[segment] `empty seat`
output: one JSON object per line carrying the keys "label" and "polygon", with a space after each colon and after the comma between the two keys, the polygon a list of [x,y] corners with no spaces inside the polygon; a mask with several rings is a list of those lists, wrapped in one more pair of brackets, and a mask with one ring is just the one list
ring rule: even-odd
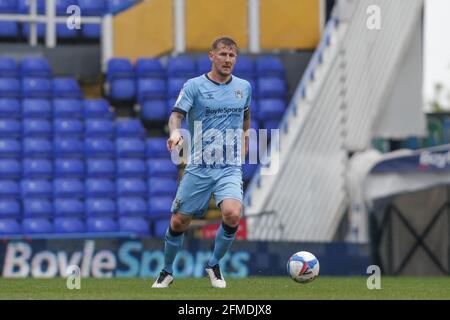
{"label": "empty seat", "polygon": [[118,200],[118,212],[120,216],[146,216],[147,214],[147,202],[145,198],[133,197],[119,197]]}
{"label": "empty seat", "polygon": [[167,97],[170,98],[176,98],[178,97],[181,90],[188,79],[186,78],[170,78],[168,79],[167,90]]}
{"label": "empty seat", "polygon": [[108,61],[107,74],[106,76],[108,85],[106,88],[107,95],[116,100],[133,100],[135,95],[136,89],[134,78],[134,71],[133,67],[131,63],[128,59],[122,58],[113,58]]}
{"label": "empty seat", "polygon": [[165,216],[169,217],[171,213],[171,208],[173,201],[173,197],[165,196],[152,196],[154,197],[149,197],[148,202],[148,212],[150,216],[154,217],[158,217]]}
{"label": "empty seat", "polygon": [[61,138],[55,137],[54,142],[54,153],[56,157],[67,157],[65,158],[74,157],[84,157],[84,143],[81,139],[75,138]]}
{"label": "empty seat", "polygon": [[53,100],[53,116],[57,118],[83,118],[83,108],[82,101],[78,99],[64,98],[58,98]]}
{"label": "empty seat", "polygon": [[147,184],[145,180],[144,179],[132,178],[118,178],[116,184],[117,182],[117,193],[118,197],[127,196],[146,197],[147,193]]}
{"label": "empty seat", "polygon": [[53,124],[54,134],[55,136],[62,137],[82,137],[84,129],[83,122],[79,120],[75,119],[55,119]]}
{"label": "empty seat", "polygon": [[150,235],[150,231],[149,224],[144,218],[136,217],[123,217],[119,219],[119,225],[120,231],[134,233],[144,235]]}
{"label": "empty seat", "polygon": [[[78,5],[80,6],[82,14],[85,16],[101,16],[105,13],[106,7],[106,1],[86,0],[78,0]],[[101,31],[100,25],[94,24],[84,24],[81,30],[84,38],[99,38]]]}
{"label": "empty seat", "polygon": [[197,74],[200,75],[207,73],[210,71],[211,71],[212,63],[210,60],[208,55],[201,55],[197,60]]}
{"label": "empty seat", "polygon": [[54,180],[53,191],[55,197],[84,198],[84,184],[81,180],[77,179],[67,178],[58,178]]}
{"label": "empty seat", "polygon": [[23,137],[46,138],[51,138],[53,131],[53,127],[52,123],[48,120],[44,118],[28,118],[23,121]]}
{"label": "empty seat", "polygon": [[166,158],[166,159],[170,157],[170,153],[167,148],[167,139],[165,138],[150,138],[146,140],[147,144],[147,158]]}
{"label": "empty seat", "polygon": [[93,197],[109,197],[114,198],[116,195],[116,185],[111,179],[99,178],[88,178],[90,179],[86,179],[85,183],[86,187],[86,196]]}
{"label": "empty seat", "polygon": [[144,137],[146,132],[140,120],[135,118],[128,118],[126,119],[120,119],[116,121],[116,136],[119,137]]}
{"label": "empty seat", "polygon": [[147,174],[147,169],[145,161],[142,159],[124,158],[126,159],[118,159],[117,162],[117,176],[122,177],[140,177],[145,178]]}
{"label": "empty seat", "polygon": [[147,121],[166,121],[168,118],[167,108],[166,106],[166,102],[167,101],[158,99],[159,100],[145,100],[140,102],[141,107],[140,114],[142,118],[143,119]]}
{"label": "empty seat", "polygon": [[21,177],[22,173],[22,167],[21,162],[15,159],[1,159],[0,157],[0,179],[18,179]]}
{"label": "empty seat", "polygon": [[271,120],[280,120],[283,115],[286,108],[286,106],[283,100],[277,99],[261,99],[259,103],[258,118],[259,119],[264,121]]}
{"label": "empty seat", "polygon": [[0,158],[16,158],[21,156],[22,150],[22,145],[20,141],[15,139],[7,138],[0,138]]}
{"label": "empty seat", "polygon": [[49,139],[39,138],[24,138],[23,141],[23,153],[25,157],[40,157],[51,158],[53,154],[53,148],[52,144]]}
{"label": "empty seat", "polygon": [[65,98],[80,99],[84,96],[79,85],[75,78],[55,78],[53,81],[53,97],[56,98]]}
{"label": "empty seat", "polygon": [[84,167],[84,161],[80,159],[61,158],[57,158],[56,160],[55,158],[55,175],[58,176],[63,177],[82,178],[84,175],[85,168]]}
{"label": "empty seat", "polygon": [[115,146],[114,142],[110,139],[102,138],[90,138],[85,140],[85,147],[86,155],[89,157],[109,157],[113,158],[115,155]]}
{"label": "empty seat", "polygon": [[[18,65],[15,59],[11,57],[0,57],[0,77],[12,78],[17,77],[19,76],[19,72]],[[4,12],[5,11],[1,11],[2,9],[0,8],[0,12]],[[0,1],[0,7],[1,5],[2,1]]]}
{"label": "empty seat", "polygon": [[45,179],[23,179],[21,182],[21,191],[22,197],[27,198],[25,197],[32,198],[50,198],[52,195],[53,187],[50,181]]}
{"label": "empty seat", "polygon": [[21,136],[22,122],[14,119],[0,118],[0,137],[11,138],[15,138]]}
{"label": "empty seat", "polygon": [[155,78],[156,79],[149,78],[137,79],[137,100],[141,102],[150,99],[162,99],[166,98],[166,83],[164,80]]}
{"label": "empty seat", "polygon": [[52,96],[52,80],[43,78],[31,77],[22,78],[22,97],[25,98],[50,99]]}
{"label": "empty seat", "polygon": [[[44,38],[46,32],[46,28],[44,23],[37,23],[37,35],[38,39],[40,39]],[[30,23],[23,23],[22,26],[22,36],[26,38],[27,40],[30,36]]]}
{"label": "empty seat", "polygon": [[172,178],[164,178],[152,177],[148,179],[148,194],[150,197],[155,196],[169,196],[174,197],[176,193],[178,186],[178,184],[176,180]]}
{"label": "empty seat", "polygon": [[90,232],[115,232],[119,231],[119,227],[117,222],[112,218],[104,217],[92,217],[87,219],[87,231]]}
{"label": "empty seat", "polygon": [[53,233],[53,227],[49,220],[45,218],[25,218],[22,222],[22,230],[24,234],[46,234]]}
{"label": "empty seat", "polygon": [[22,114],[24,118],[30,117],[45,118],[51,118],[52,116],[52,106],[49,100],[43,99],[23,99],[22,102]]}
{"label": "empty seat", "polygon": [[20,103],[18,99],[4,98],[0,98],[0,113],[2,117],[6,117],[11,119],[14,118],[20,118],[21,116],[21,107]]}
{"label": "empty seat", "polygon": [[54,201],[54,215],[58,217],[81,217],[84,215],[85,211],[85,206],[83,201],[78,199],[62,198],[55,198]]}
{"label": "empty seat", "polygon": [[180,56],[174,57],[169,58],[167,66],[167,73],[168,77],[182,77],[191,78],[195,76],[197,71],[196,65],[194,61],[191,57],[187,56]]}
{"label": "empty seat", "polygon": [[116,138],[116,153],[117,157],[128,157],[141,158],[145,158],[146,153],[146,149],[145,140],[137,138]]}
{"label": "empty seat", "polygon": [[138,58],[135,65],[135,69],[136,77],[139,78],[160,78],[164,79],[166,75],[166,73],[162,65],[160,60],[156,58]]}
{"label": "empty seat", "polygon": [[53,167],[51,161],[47,159],[38,159],[40,158],[33,159],[25,158],[23,161],[23,177],[28,178],[32,178],[43,179],[48,178],[48,179],[52,178],[53,174]]}
{"label": "empty seat", "polygon": [[115,134],[114,122],[110,119],[87,119],[85,122],[85,137],[94,137],[113,138]]}
{"label": "empty seat", "polygon": [[253,61],[250,57],[241,55],[237,60],[233,70],[233,74],[237,76],[245,79],[249,78],[253,78],[255,75],[254,65]]}
{"label": "empty seat", "polygon": [[170,223],[170,219],[155,219],[154,222],[153,227],[154,231],[153,233],[154,237],[160,238],[164,238]]}
{"label": "empty seat", "polygon": [[22,59],[20,65],[20,72],[22,77],[29,77],[48,78],[52,78],[52,70],[48,62],[45,58],[41,57],[28,57]]}
{"label": "empty seat", "polygon": [[11,99],[20,98],[21,96],[21,84],[19,80],[15,78],[1,78],[0,76],[0,97],[5,98],[13,98]]}
{"label": "empty seat", "polygon": [[15,219],[20,218],[21,214],[21,209],[20,204],[17,200],[13,199],[0,199],[0,219],[9,218],[13,218]]}
{"label": "empty seat", "polygon": [[54,221],[54,232],[57,233],[81,233],[85,232],[85,226],[82,220],[78,218],[56,218]]}
{"label": "empty seat", "polygon": [[0,21],[0,38],[16,38],[19,34],[19,25],[17,22],[11,21]]}
{"label": "empty seat", "polygon": [[258,56],[256,59],[256,70],[257,74],[261,77],[261,76],[266,77],[266,76],[284,78],[285,76],[285,69],[283,63],[281,59],[275,56]]}
{"label": "empty seat", "polygon": [[178,168],[172,163],[171,159],[151,159],[147,160],[147,172],[149,177],[160,177],[177,178],[178,176]]}
{"label": "empty seat", "polygon": [[44,198],[25,198],[23,201],[23,213],[24,217],[51,217],[53,214],[53,205],[51,201],[51,200]]}
{"label": "empty seat", "polygon": [[116,168],[115,161],[111,159],[93,158],[88,158],[86,162],[86,170],[87,176],[92,177],[114,177],[116,174]]}
{"label": "empty seat", "polygon": [[84,114],[85,118],[109,118],[107,119],[113,118],[113,114],[110,109],[108,101],[104,99],[87,99],[85,100],[84,101]]}
{"label": "empty seat", "polygon": [[19,234],[23,231],[19,223],[14,219],[6,218],[8,219],[0,219],[0,236],[7,235],[15,234]]}
{"label": "empty seat", "polygon": [[276,98],[285,99],[287,94],[286,87],[284,80],[277,78],[272,77],[268,78],[258,78],[258,98]]}
{"label": "empty seat", "polygon": [[130,78],[131,79],[118,79],[112,80],[110,84],[105,91],[107,96],[113,100],[122,101],[134,101],[136,94],[136,84],[134,79]]}
{"label": "empty seat", "polygon": [[111,58],[108,62],[107,68],[107,72],[106,77],[107,77],[107,81],[110,81],[116,79],[130,78],[134,78],[134,71],[133,66],[128,58]]}
{"label": "empty seat", "polygon": [[116,202],[110,198],[97,198],[91,197],[86,200],[86,212],[89,217],[115,217],[117,212]]}

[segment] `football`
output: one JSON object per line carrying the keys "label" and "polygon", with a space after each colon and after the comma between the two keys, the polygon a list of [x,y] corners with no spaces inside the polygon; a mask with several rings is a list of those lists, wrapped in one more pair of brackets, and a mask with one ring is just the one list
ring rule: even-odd
{"label": "football", "polygon": [[299,283],[308,283],[314,280],[319,274],[319,262],[317,258],[311,253],[306,251],[301,251],[296,253],[290,257],[287,263],[287,271],[289,276],[295,281]]}

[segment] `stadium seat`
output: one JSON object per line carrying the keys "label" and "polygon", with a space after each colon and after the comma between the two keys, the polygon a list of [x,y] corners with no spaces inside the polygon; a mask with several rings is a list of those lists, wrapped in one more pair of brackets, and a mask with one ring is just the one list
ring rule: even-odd
{"label": "stadium seat", "polygon": [[31,77],[22,78],[22,97],[25,98],[50,99],[52,96],[52,80],[43,78]]}
{"label": "stadium seat", "polygon": [[150,216],[155,217],[161,217],[165,216],[169,217],[171,213],[171,208],[173,201],[173,197],[167,196],[158,196],[154,197],[150,197],[148,201],[148,212]]}
{"label": "stadium seat", "polygon": [[16,219],[20,218],[21,214],[21,207],[19,201],[18,201],[14,199],[0,199],[0,219],[8,218],[12,218]]}
{"label": "stadium seat", "polygon": [[25,235],[30,234],[48,234],[53,233],[53,227],[49,220],[48,220],[44,218],[25,218],[22,222],[22,228],[23,232]]}
{"label": "stadium seat", "polygon": [[106,91],[107,96],[114,100],[123,101],[134,101],[136,93],[136,85],[134,79],[116,79],[112,81],[109,87]]}
{"label": "stadium seat", "polygon": [[54,221],[54,232],[57,233],[81,233],[85,232],[85,226],[82,220],[78,218],[56,218]]}
{"label": "stadium seat", "polygon": [[106,91],[107,95],[116,100],[134,100],[135,95],[136,91],[136,87],[134,77],[134,71],[133,67],[131,63],[128,59],[124,58],[113,58],[108,61],[106,80],[108,85]]}
{"label": "stadium seat", "polygon": [[21,234],[22,230],[20,224],[14,219],[0,219],[0,236],[6,235],[17,234]]}
{"label": "stadium seat", "polygon": [[[106,10],[106,1],[90,0],[78,0],[78,5],[80,6],[82,14],[85,16],[103,16]],[[99,38],[101,33],[101,29],[100,25],[94,24],[84,24],[81,29],[84,38]]]}
{"label": "stadium seat", "polygon": [[248,56],[240,55],[237,60],[233,70],[233,74],[234,74],[238,77],[245,79],[250,78],[254,78],[255,76],[254,63],[251,57]]}
{"label": "stadium seat", "polygon": [[164,99],[166,96],[166,84],[165,80],[160,79],[156,78],[152,79],[152,78],[137,79],[137,100],[140,102],[150,99]]}
{"label": "stadium seat", "polygon": [[[45,24],[43,23],[37,23],[37,35],[38,39],[43,39],[45,35],[46,31]],[[23,23],[22,26],[22,37],[26,38],[28,40],[30,36],[30,24],[28,23]]]}
{"label": "stadium seat", "polygon": [[259,101],[258,108],[258,119],[265,121],[270,120],[280,120],[285,112],[286,106],[283,100],[277,99],[262,99]]}
{"label": "stadium seat", "polygon": [[134,233],[141,235],[150,235],[150,231],[149,224],[144,218],[134,217],[123,217],[119,219],[119,225],[120,231]]}
{"label": "stadium seat", "polygon": [[84,161],[79,159],[74,159],[59,158],[55,159],[55,176],[61,177],[72,178],[83,178],[84,176]]}
{"label": "stadium seat", "polygon": [[118,119],[116,122],[116,136],[119,137],[141,137],[141,138],[145,136],[146,132],[140,120],[136,118],[127,118],[125,119]]}
{"label": "stadium seat", "polygon": [[52,195],[52,191],[53,187],[50,181],[45,179],[22,179],[21,182],[21,193],[23,198],[50,198]]}
{"label": "stadium seat", "polygon": [[154,229],[153,236],[159,238],[164,238],[170,223],[170,219],[155,219],[153,223]]}
{"label": "stadium seat", "polygon": [[73,39],[79,36],[79,30],[75,28],[73,29],[69,29],[65,23],[57,23],[56,26],[56,35],[58,39]]}
{"label": "stadium seat", "polygon": [[54,213],[55,217],[82,217],[85,212],[85,206],[83,201],[78,199],[62,198],[54,198]]}
{"label": "stadium seat", "polygon": [[116,151],[117,157],[143,158],[145,158],[146,153],[146,149],[145,140],[137,138],[116,138]]}
{"label": "stadium seat", "polygon": [[208,55],[201,55],[197,60],[197,74],[198,76],[209,72],[210,71],[211,71],[212,64],[210,60]]}
{"label": "stadium seat", "polygon": [[[0,57],[0,78],[14,78],[19,77],[19,70],[18,65],[15,59],[11,57]],[[0,4],[1,6],[1,2],[0,0]]]}
{"label": "stadium seat", "polygon": [[135,70],[136,78],[140,79],[141,78],[158,78],[165,79],[166,73],[162,64],[160,60],[156,58],[138,58],[135,65]]}
{"label": "stadium seat", "polygon": [[53,81],[53,98],[79,99],[83,98],[83,94],[79,85],[75,78],[55,78]]}
{"label": "stadium seat", "polygon": [[89,24],[87,23],[83,25],[81,29],[82,37],[88,39],[99,39],[101,34],[101,26],[98,24]]}
{"label": "stadium seat", "polygon": [[87,198],[86,203],[86,212],[89,217],[108,217],[112,218],[116,216],[117,212],[117,208],[116,203],[113,199],[109,198],[100,198],[90,197],[92,198]]}
{"label": "stadium seat", "polygon": [[23,120],[23,136],[25,137],[44,138],[51,138],[53,131],[53,127],[52,123],[48,120],[47,119],[35,118],[27,118]]}
{"label": "stadium seat", "polygon": [[39,179],[51,179],[53,175],[53,169],[52,162],[47,159],[41,159],[25,158],[23,161],[23,169],[22,173],[24,178]]}
{"label": "stadium seat", "polygon": [[117,176],[120,177],[146,177],[147,175],[147,167],[145,162],[143,159],[125,158],[119,158],[117,161]]}
{"label": "stadium seat", "polygon": [[84,184],[81,180],[77,179],[67,178],[55,178],[54,181],[53,191],[54,193],[54,197],[83,198],[84,196]]}
{"label": "stadium seat", "polygon": [[118,200],[118,212],[120,216],[146,216],[147,214],[147,202],[145,198],[135,197],[119,197]]}
{"label": "stadium seat", "polygon": [[22,122],[14,119],[0,118],[0,137],[7,138],[16,138],[20,136],[21,135],[22,127]]}
{"label": "stadium seat", "polygon": [[111,159],[93,158],[87,158],[86,164],[87,172],[87,176],[92,177],[102,177],[106,178],[115,177],[116,171],[115,161]]}
{"label": "stadium seat", "polygon": [[21,84],[19,80],[15,78],[0,78],[0,97],[3,98],[9,98],[13,99],[20,98],[21,96]]}
{"label": "stadium seat", "polygon": [[65,137],[80,138],[83,136],[84,126],[82,121],[75,119],[65,118],[63,119],[55,118],[53,124],[54,135],[58,137]]}
{"label": "stadium seat", "polygon": [[53,205],[51,201],[51,200],[44,198],[25,198],[23,201],[23,214],[25,218],[30,217],[51,217],[53,214]]}
{"label": "stadium seat", "polygon": [[13,139],[6,139],[0,138],[0,158],[17,158],[21,156],[22,150],[22,145],[19,140]]}
{"label": "stadium seat", "polygon": [[29,137],[31,138],[24,138],[23,141],[23,153],[25,157],[38,157],[51,158],[53,154],[53,147],[51,141],[47,139],[41,138],[33,138]]}
{"label": "stadium seat", "polygon": [[20,118],[21,116],[21,108],[19,100],[17,99],[0,98],[0,115],[3,117],[10,118],[8,119],[16,118]]}
{"label": "stadium seat", "polygon": [[0,21],[0,38],[16,38],[19,34],[19,25],[17,22],[11,21]]}
{"label": "stadium seat", "polygon": [[114,140],[103,138],[91,138],[85,140],[85,147],[86,155],[89,157],[106,157],[111,158],[115,157],[115,145],[113,141]]}
{"label": "stadium seat", "polygon": [[147,169],[148,177],[163,177],[172,178],[176,179],[178,176],[178,168],[172,163],[171,159],[150,159],[148,160],[147,161]]}
{"label": "stadium seat", "polygon": [[116,180],[117,190],[117,195],[120,197],[132,196],[141,197],[146,197],[147,195],[147,184],[145,180],[144,179],[134,178],[120,178]]}
{"label": "stadium seat", "polygon": [[140,102],[141,107],[140,114],[142,118],[143,119],[147,121],[166,121],[168,118],[167,109],[165,100],[159,100],[161,99],[157,100],[145,100]]}
{"label": "stadium seat", "polygon": [[69,158],[73,157],[78,158],[84,156],[84,143],[81,139],[73,138],[61,138],[55,137],[54,142],[54,153],[55,157],[64,157]]}
{"label": "stadium seat", "polygon": [[53,114],[52,110],[52,106],[49,100],[43,99],[23,99],[22,102],[22,114],[24,118],[29,118],[33,117],[40,118],[51,118]]}
{"label": "stadium seat", "polygon": [[114,122],[110,119],[97,119],[93,118],[95,119],[86,119],[85,124],[85,137],[88,138],[92,137],[105,138],[113,138],[115,135],[115,129]]}
{"label": "stadium seat", "polygon": [[109,107],[109,103],[107,100],[103,99],[85,99],[84,102],[84,114],[85,118],[101,118],[112,119],[114,115],[111,111]]}
{"label": "stadium seat", "polygon": [[285,69],[283,63],[281,59],[275,56],[258,56],[256,59],[256,71],[259,77],[278,77],[284,80],[285,74]]}
{"label": "stadium seat", "polygon": [[111,179],[99,178],[89,178],[85,180],[86,192],[86,197],[108,197],[115,198],[116,194],[116,184]]}
{"label": "stadium seat", "polygon": [[95,233],[100,232],[98,233],[105,232],[115,232],[119,231],[119,227],[117,223],[113,218],[103,217],[91,217],[93,218],[88,218],[86,223],[87,225],[87,231]]}
{"label": "stadium seat", "polygon": [[285,99],[287,93],[286,88],[285,81],[279,78],[271,77],[265,78],[259,78],[257,83],[258,97],[261,98],[274,98]]}
{"label": "stadium seat", "polygon": [[107,72],[106,77],[107,77],[107,81],[110,81],[115,79],[134,78],[134,73],[133,66],[129,60],[125,58],[111,58],[108,62],[107,68]]}
{"label": "stadium seat", "polygon": [[252,101],[258,98],[257,81],[253,78],[246,78],[248,79],[244,79],[249,82],[252,89]]}
{"label": "stadium seat", "polygon": [[27,78],[25,77],[36,78],[52,78],[52,70],[48,62],[45,58],[41,57],[28,57],[22,59],[20,65],[20,73],[22,77]]}
{"label": "stadium seat", "polygon": [[148,179],[148,193],[149,197],[160,196],[169,196],[174,197],[176,193],[178,186],[178,184],[176,180],[172,178],[164,178],[152,177]]}
{"label": "stadium seat", "polygon": [[18,9],[18,4],[17,0],[0,0],[0,13],[16,13]]}
{"label": "stadium seat", "polygon": [[83,105],[81,100],[77,99],[57,98],[53,100],[53,116],[56,118],[83,118]]}
{"label": "stadium seat", "polygon": [[170,153],[167,149],[167,142],[166,138],[159,138],[155,137],[157,138],[151,138],[147,139],[147,158],[162,158],[166,159],[170,157]]}
{"label": "stadium seat", "polygon": [[188,79],[186,78],[170,78],[168,79],[167,92],[167,98],[176,98],[178,97],[181,90]]}
{"label": "stadium seat", "polygon": [[15,159],[4,159],[0,158],[0,179],[18,179],[21,177],[22,173],[22,167],[21,162]]}
{"label": "stadium seat", "polygon": [[242,165],[243,173],[243,180],[247,182],[251,180],[251,179],[255,173],[258,165],[257,164],[253,164],[245,163]]}
{"label": "stadium seat", "polygon": [[192,58],[188,56],[180,56],[174,57],[169,58],[167,66],[167,74],[169,78],[179,77],[190,78],[194,77],[196,75],[197,71],[196,65]]}

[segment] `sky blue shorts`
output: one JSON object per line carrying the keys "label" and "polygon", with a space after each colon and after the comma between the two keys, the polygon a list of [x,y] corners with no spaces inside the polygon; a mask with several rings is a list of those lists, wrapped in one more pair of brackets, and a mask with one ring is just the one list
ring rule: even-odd
{"label": "sky blue shorts", "polygon": [[176,196],[172,204],[171,213],[179,212],[185,214],[192,215],[196,218],[201,218],[206,213],[212,193],[214,195],[216,206],[219,207],[220,203],[225,199],[234,199],[243,202],[243,193],[242,170],[241,166],[229,166],[222,168],[190,167],[186,169],[179,185]]}

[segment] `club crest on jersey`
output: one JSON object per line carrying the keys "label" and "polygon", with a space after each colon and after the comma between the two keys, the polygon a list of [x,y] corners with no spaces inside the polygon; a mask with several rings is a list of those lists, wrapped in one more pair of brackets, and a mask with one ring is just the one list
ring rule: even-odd
{"label": "club crest on jersey", "polygon": [[235,90],[235,92],[236,98],[241,99],[243,98],[243,95],[242,90]]}

